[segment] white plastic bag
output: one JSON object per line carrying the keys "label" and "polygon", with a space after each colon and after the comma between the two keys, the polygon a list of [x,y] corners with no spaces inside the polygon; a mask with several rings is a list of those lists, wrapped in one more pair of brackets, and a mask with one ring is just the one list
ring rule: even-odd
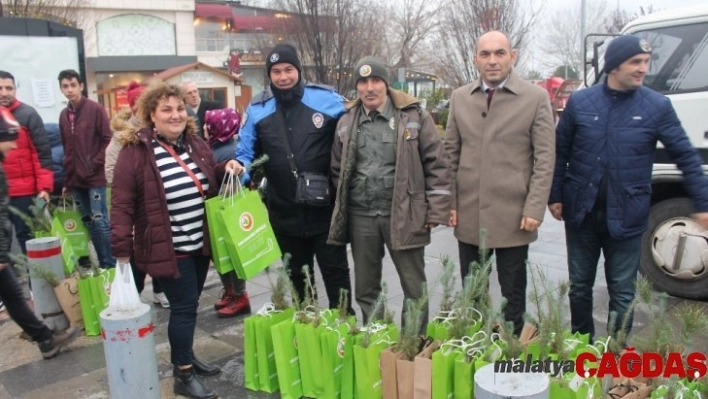
{"label": "white plastic bag", "polygon": [[109,307],[116,310],[129,311],[137,309],[141,303],[139,294],[135,285],[131,267],[129,263],[125,263],[117,262],[116,267],[115,277],[111,286],[111,290],[109,303]]}

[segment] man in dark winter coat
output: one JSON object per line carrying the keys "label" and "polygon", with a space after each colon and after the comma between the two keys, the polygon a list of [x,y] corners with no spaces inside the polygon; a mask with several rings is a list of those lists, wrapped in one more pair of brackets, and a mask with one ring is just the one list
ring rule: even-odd
{"label": "man in dark winter coat", "polygon": [[[340,289],[350,292],[351,286],[346,247],[326,244],[333,208],[333,200],[320,207],[296,202],[296,184],[300,173],[310,173],[325,177],[329,175],[331,152],[337,121],[345,111],[341,97],[330,87],[307,83],[302,79],[300,62],[295,47],[283,43],[273,49],[265,62],[271,83],[270,90],[255,95],[244,116],[235,158],[244,166],[239,172],[244,172],[257,157],[264,154],[270,158],[264,167],[268,185],[266,201],[272,226],[282,252],[292,254],[289,265],[292,282],[302,299],[305,293],[302,267],[307,264],[310,268],[310,275],[314,277],[312,266],[316,255],[327,293],[330,307],[335,308],[338,304]],[[243,180],[251,180],[247,172]]]}
{"label": "man in dark winter coat", "polygon": [[651,45],[637,36],[626,35],[613,39],[604,55],[604,72],[608,75],[605,82],[575,93],[571,97],[557,127],[557,157],[549,208],[556,219],[565,221],[570,287],[571,329],[594,336],[593,309],[593,288],[601,250],[605,259],[605,272],[610,298],[610,319],[614,313],[615,325],[608,324],[609,334],[616,338],[625,322],[627,335],[632,326],[632,315],[627,313],[635,295],[635,282],[640,261],[642,235],[647,228],[651,197],[652,166],[658,140],[662,143],[683,174],[685,191],[694,201],[695,210],[694,219],[708,227],[708,180],[703,175],[701,157],[692,146],[668,98],[642,85],[651,57]]}

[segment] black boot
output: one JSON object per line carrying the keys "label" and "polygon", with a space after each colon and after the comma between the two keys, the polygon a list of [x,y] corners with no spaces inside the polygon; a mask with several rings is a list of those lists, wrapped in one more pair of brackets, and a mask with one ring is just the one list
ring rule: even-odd
{"label": "black boot", "polygon": [[216,393],[210,388],[204,385],[200,378],[197,376],[193,367],[186,369],[180,370],[176,365],[173,370],[175,379],[174,384],[174,393],[180,395],[195,399],[212,399],[217,397]]}
{"label": "black boot", "polygon": [[201,361],[194,357],[192,364],[195,371],[197,375],[204,376],[212,376],[220,373],[222,371],[218,366],[210,364],[206,362]]}

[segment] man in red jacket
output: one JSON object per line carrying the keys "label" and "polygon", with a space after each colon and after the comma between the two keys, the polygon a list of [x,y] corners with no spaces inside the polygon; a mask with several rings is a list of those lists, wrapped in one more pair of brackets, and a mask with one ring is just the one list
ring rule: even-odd
{"label": "man in red jacket", "polygon": [[112,136],[109,119],[103,106],[83,96],[84,83],[77,71],[64,69],[59,75],[60,89],[68,101],[67,107],[61,112],[59,121],[61,138],[65,154],[64,162],[65,178],[63,195],[71,194],[82,216],[82,220],[88,229],[102,268],[115,267],[115,260],[111,254],[110,239],[110,229],[106,204],[105,152]]}
{"label": "man in red jacket", "polygon": [[[16,85],[14,76],[8,72],[0,70],[0,106],[6,107],[18,122],[20,126],[17,141],[17,148],[6,156],[2,162],[6,175],[9,188],[10,205],[24,213],[30,215],[30,208],[34,203],[36,196],[48,203],[53,187],[53,175],[50,143],[44,129],[44,124],[41,118],[34,108],[17,100],[16,95]],[[33,238],[31,230],[19,216],[12,214],[11,219],[15,229],[15,234],[22,251],[26,254],[26,241]]]}

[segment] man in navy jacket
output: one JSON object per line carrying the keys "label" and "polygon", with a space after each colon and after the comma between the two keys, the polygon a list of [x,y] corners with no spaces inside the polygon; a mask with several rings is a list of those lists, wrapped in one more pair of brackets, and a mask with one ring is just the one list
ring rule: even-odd
{"label": "man in navy jacket", "polygon": [[648,42],[632,35],[625,35],[612,40],[604,56],[604,71],[607,75],[606,82],[580,91],[571,97],[557,127],[557,157],[549,208],[554,217],[565,222],[570,283],[571,330],[594,335],[593,316],[593,288],[600,251],[605,257],[605,272],[610,298],[609,310],[614,319],[613,326],[608,319],[608,333],[615,338],[626,321],[625,333],[630,333],[633,315],[627,311],[635,295],[635,284],[640,258],[642,234],[647,228],[652,188],[651,184],[652,168],[657,141],[662,143],[684,176],[684,186],[695,205],[694,219],[708,227],[708,182],[701,169],[702,159],[691,144],[668,98],[642,85],[651,57],[651,48]]}

